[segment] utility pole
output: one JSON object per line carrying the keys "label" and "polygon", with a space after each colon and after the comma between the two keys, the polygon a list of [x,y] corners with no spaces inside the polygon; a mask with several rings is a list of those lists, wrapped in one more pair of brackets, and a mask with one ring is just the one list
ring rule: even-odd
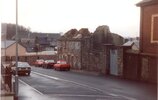
{"label": "utility pole", "polygon": [[19,89],[18,82],[18,0],[16,0],[16,68],[15,81],[15,100],[19,99],[18,98],[18,87]]}

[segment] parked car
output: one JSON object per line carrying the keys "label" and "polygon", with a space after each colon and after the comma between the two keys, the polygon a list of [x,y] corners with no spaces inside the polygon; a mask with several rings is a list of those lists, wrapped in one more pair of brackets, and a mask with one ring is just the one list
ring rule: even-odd
{"label": "parked car", "polygon": [[43,68],[54,68],[55,61],[53,60],[45,60],[43,64]]}
{"label": "parked car", "polygon": [[37,59],[34,64],[36,67],[42,67],[44,63],[44,60],[42,59]]}
{"label": "parked car", "polygon": [[54,64],[54,69],[57,70],[70,70],[70,63],[69,65],[66,61],[62,60],[59,60],[59,62],[58,60],[56,64]]}
{"label": "parked car", "polygon": [[[31,71],[31,66],[26,62],[18,62],[17,71],[18,71],[18,75],[22,74],[29,75],[30,75]],[[11,69],[14,76],[16,73],[16,63],[14,63],[16,62],[12,63],[12,66]]]}

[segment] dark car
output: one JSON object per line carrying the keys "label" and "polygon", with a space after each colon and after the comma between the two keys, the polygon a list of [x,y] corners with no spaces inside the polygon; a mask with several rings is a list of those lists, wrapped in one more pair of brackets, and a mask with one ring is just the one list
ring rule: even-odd
{"label": "dark car", "polygon": [[45,60],[43,64],[43,68],[54,68],[55,61],[53,60]]}
{"label": "dark car", "polygon": [[44,60],[42,59],[37,59],[34,63],[35,66],[38,67],[42,67],[44,63]]}
{"label": "dark car", "polygon": [[56,62],[58,63],[56,64],[54,64],[54,69],[57,70],[70,70],[70,63],[69,65],[66,61],[62,60],[60,60]]}
{"label": "dark car", "polygon": [[[31,71],[31,66],[26,62],[18,62],[17,71],[18,71],[18,75],[25,74],[26,75],[30,75]],[[15,62],[12,66],[11,70],[12,69],[13,76],[14,75],[16,74],[16,64]]]}

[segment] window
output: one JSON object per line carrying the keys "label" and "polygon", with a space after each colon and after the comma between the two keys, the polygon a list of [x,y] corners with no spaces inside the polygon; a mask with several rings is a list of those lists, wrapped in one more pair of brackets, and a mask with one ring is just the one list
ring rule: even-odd
{"label": "window", "polygon": [[158,43],[158,14],[154,14],[152,15],[151,24],[151,43]]}

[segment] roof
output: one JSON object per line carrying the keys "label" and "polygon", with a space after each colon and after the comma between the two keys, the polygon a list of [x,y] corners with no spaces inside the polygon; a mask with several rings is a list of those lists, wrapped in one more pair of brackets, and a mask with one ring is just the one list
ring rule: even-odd
{"label": "roof", "polygon": [[[29,38],[30,36],[31,40],[33,37],[33,39],[37,37],[45,37],[52,38],[56,40],[61,36],[60,33],[21,33],[17,36],[20,38]],[[16,37],[14,36],[12,39],[14,39]]]}
{"label": "roof", "polygon": [[132,46],[135,45],[138,49],[139,47],[139,41],[137,40],[132,40],[134,41],[129,41],[122,45],[125,46]]}
{"label": "roof", "polygon": [[4,41],[1,41],[1,48],[7,48],[13,44],[17,42],[16,41],[8,40]]}
{"label": "roof", "polygon": [[82,28],[78,31],[77,29],[71,29],[68,31],[62,36],[58,39],[59,41],[62,40],[81,40],[85,38],[89,38],[91,35],[91,34],[88,29],[89,28]]}
{"label": "roof", "polygon": [[158,0],[143,0],[135,5],[140,6],[145,6],[149,5],[158,4]]}
{"label": "roof", "polygon": [[133,42],[131,41],[129,41],[124,44],[122,45],[125,46],[132,46],[133,44]]}
{"label": "roof", "polygon": [[60,35],[59,33],[31,33],[30,36],[30,38],[41,37],[45,37],[57,39],[61,36]]}

